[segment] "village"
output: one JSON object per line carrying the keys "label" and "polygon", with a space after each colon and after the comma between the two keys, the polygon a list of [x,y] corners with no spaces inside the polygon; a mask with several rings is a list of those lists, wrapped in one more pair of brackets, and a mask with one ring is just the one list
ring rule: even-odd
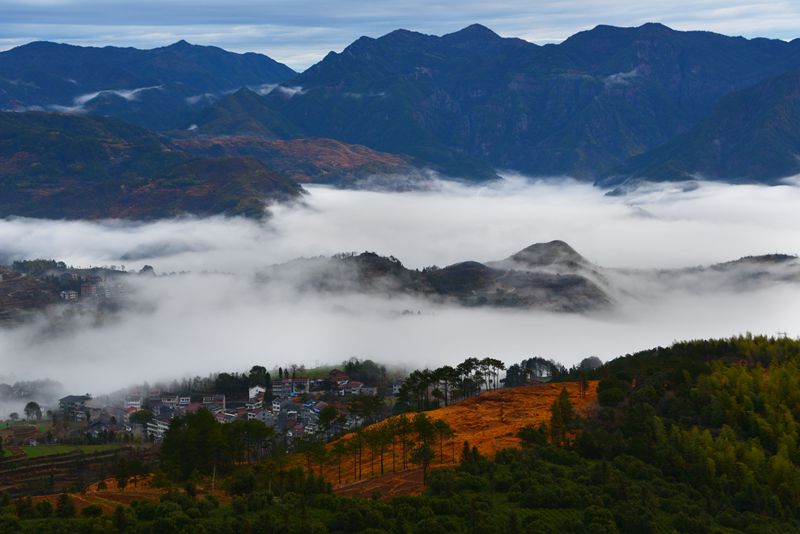
{"label": "village", "polygon": [[[279,367],[270,373],[264,366],[255,365],[246,373],[222,373],[164,384],[133,386],[112,394],[94,396],[90,393],[66,395],[49,403],[27,402],[23,417],[18,413],[10,413],[5,423],[0,423],[0,443],[6,447],[6,454],[15,447],[34,447],[42,445],[63,444],[85,445],[161,443],[173,420],[203,410],[209,412],[217,423],[228,424],[238,421],[258,422],[272,429],[272,435],[283,437],[287,450],[293,449],[293,443],[301,438],[324,442],[397,413],[435,408],[493,389],[547,381],[568,371],[551,360],[531,358],[506,369],[501,361],[491,358],[468,358],[456,367],[444,366],[433,370],[391,371],[369,359],[350,358],[338,368]],[[594,367],[600,362],[588,357],[581,366]]]}
{"label": "village", "polygon": [[[109,394],[76,393],[65,395],[59,383],[51,381],[7,384],[1,400],[17,400],[18,411],[10,413],[0,425],[0,468],[16,474],[0,481],[0,491],[10,495],[52,494],[59,491],[83,491],[88,485],[123,469],[119,466],[131,461],[139,475],[161,469],[166,448],[174,452],[176,440],[192,425],[203,424],[202,434],[218,433],[223,442],[240,442],[252,448],[253,458],[279,457],[299,453],[309,457],[346,434],[372,435],[362,429],[396,415],[444,408],[501,388],[545,383],[557,376],[580,376],[580,368],[568,370],[551,360],[534,357],[508,367],[495,358],[468,358],[457,365],[409,372],[352,357],[337,367],[306,368],[295,364],[271,370],[256,364],[248,371],[189,377],[164,383],[135,385]],[[230,466],[241,460],[241,449],[223,447],[219,463]]]}
{"label": "village", "polygon": [[57,409],[49,410],[53,427],[45,434],[6,435],[5,442],[34,446],[40,443],[58,441],[96,443],[123,442],[161,442],[174,418],[204,409],[210,412],[219,423],[229,423],[239,420],[260,422],[285,436],[289,445],[301,435],[324,440],[390,414],[394,398],[399,394],[402,382],[398,381],[381,387],[354,380],[341,370],[333,369],[326,376],[319,378],[288,376],[243,388],[241,394],[176,392],[156,390],[129,391],[124,397],[105,397],[93,398],[91,394],[68,395],[59,399]]}
{"label": "village", "polygon": [[[136,478],[168,471],[173,477],[182,452],[212,438],[221,474],[239,463],[303,457],[308,471],[313,461],[319,470],[328,443],[341,444],[343,435],[356,435],[356,453],[362,462],[362,440],[375,444],[385,420],[407,419],[411,412],[416,422],[425,410],[456,409],[466,400],[509,387],[543,385],[556,377],[577,377],[577,397],[583,400],[589,387],[583,372],[594,363],[587,358],[582,367],[568,370],[551,360],[534,357],[508,367],[495,358],[468,358],[457,365],[408,372],[352,357],[336,368],[295,365],[270,370],[255,364],[247,371],[189,377],[164,383],[136,385],[109,394],[51,394],[48,401],[42,396],[48,389],[52,393],[62,386],[54,381],[19,383],[3,388],[5,401],[15,397],[26,404],[0,424],[0,469],[9,475],[0,480],[0,492],[9,496],[50,495],[63,491],[82,493],[93,484],[112,476]],[[444,461],[444,438],[461,425],[461,421],[436,422],[440,462]],[[488,404],[499,408],[499,420],[505,422],[515,418],[514,401],[498,404],[487,397]],[[551,401],[561,388],[537,389]],[[363,479],[362,467],[356,473],[343,477],[355,482]],[[448,444],[449,457],[455,458],[454,441]],[[343,483],[340,469],[335,479]]]}
{"label": "village", "polygon": [[12,265],[6,266],[0,265],[0,325],[9,325],[20,324],[35,317],[43,311],[67,308],[80,313],[110,312],[119,308],[130,294],[131,288],[127,282],[131,275],[153,275],[152,266],[136,272],[124,270],[124,266],[113,266],[81,268],[71,267],[60,261],[38,259],[34,260],[15,261]]}
{"label": "village", "polygon": [[353,378],[340,369],[315,369],[310,372],[279,370],[279,378],[273,380],[264,367],[255,366],[256,373],[221,373],[202,380],[203,387],[193,386],[137,386],[109,395],[71,394],[46,402],[27,401],[24,408],[4,415],[0,424],[0,469],[12,469],[20,475],[0,480],[0,491],[12,495],[48,493],[59,490],[79,490],[118,467],[119,458],[134,458],[149,470],[156,469],[160,446],[174,421],[202,411],[208,412],[216,422],[227,426],[234,423],[274,435],[273,452],[296,452],[306,444],[327,442],[341,435],[390,416],[403,382],[366,383]]}

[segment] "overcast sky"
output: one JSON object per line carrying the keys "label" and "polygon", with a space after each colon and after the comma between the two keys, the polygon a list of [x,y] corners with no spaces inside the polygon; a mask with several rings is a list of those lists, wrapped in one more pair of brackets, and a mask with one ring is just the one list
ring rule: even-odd
{"label": "overcast sky", "polygon": [[800,35],[800,2],[793,0],[683,0],[632,3],[627,0],[501,0],[490,2],[483,0],[337,0],[333,1],[293,0],[140,0],[133,2],[114,0],[1,0],[0,5],[0,49],[6,49],[34,40],[47,40],[86,45],[115,45],[147,48],[161,46],[182,39],[198,44],[214,45],[238,52],[252,51],[264,53],[300,71],[319,60],[329,51],[339,51],[361,35],[377,37],[399,27],[434,34],[450,33],[472,23],[482,23],[504,36],[520,37],[536,43],[559,42],[574,33],[601,24],[633,26],[651,21],[660,22],[681,30],[705,29],[731,35],[760,36],[790,40]]}

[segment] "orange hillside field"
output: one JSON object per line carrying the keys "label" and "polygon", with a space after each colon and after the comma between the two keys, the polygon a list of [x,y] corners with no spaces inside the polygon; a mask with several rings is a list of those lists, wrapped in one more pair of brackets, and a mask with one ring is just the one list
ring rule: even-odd
{"label": "orange hillside field", "polygon": [[580,398],[578,382],[570,382],[534,385],[490,391],[450,406],[426,412],[432,419],[442,419],[450,425],[455,435],[454,441],[460,445],[465,440],[477,447],[482,454],[492,456],[499,450],[520,444],[516,435],[519,430],[530,423],[536,425],[549,421],[551,406],[564,387],[569,393],[572,404],[582,416],[596,406],[597,394],[597,381],[592,381],[584,398]]}
{"label": "orange hillside field", "polygon": [[[434,446],[436,456],[433,467],[440,465],[451,465],[460,461],[461,446],[465,440],[472,446],[476,446],[482,454],[492,457],[498,450],[518,445],[520,440],[515,435],[526,425],[537,425],[550,420],[550,407],[564,388],[569,392],[572,403],[580,415],[586,415],[597,406],[597,381],[590,381],[585,395],[581,398],[579,382],[568,382],[534,385],[490,391],[451,405],[426,412],[432,419],[441,419],[449,424],[454,434],[454,438]],[[394,485],[398,482],[391,477],[391,473],[403,471],[401,447],[399,443],[392,447],[386,446],[383,455],[383,476],[381,476],[381,459],[379,454],[374,455],[366,446],[361,456],[360,467],[356,465],[353,454],[345,454],[341,459],[341,466],[336,458],[330,459],[321,469],[323,476],[343,493],[357,493],[352,486],[369,486],[371,491],[375,490],[374,483],[365,485],[365,480],[375,477],[386,478],[388,483]],[[412,493],[421,490],[421,485],[409,484],[410,480],[404,480],[402,486],[414,489],[399,493]],[[407,462],[405,468],[409,470],[419,467]],[[315,473],[320,473],[320,465],[312,464]],[[340,439],[345,440],[352,439],[353,435],[349,434]],[[383,425],[395,418],[376,424]],[[333,444],[328,444],[328,449],[333,450]]]}

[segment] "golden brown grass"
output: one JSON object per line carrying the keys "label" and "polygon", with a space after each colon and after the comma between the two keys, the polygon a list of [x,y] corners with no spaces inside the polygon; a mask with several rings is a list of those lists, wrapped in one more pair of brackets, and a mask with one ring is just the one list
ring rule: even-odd
{"label": "golden brown grass", "polygon": [[[465,440],[487,457],[492,457],[500,450],[518,445],[520,441],[516,434],[527,425],[538,425],[549,421],[551,405],[565,387],[578,413],[584,415],[594,409],[597,403],[597,381],[591,381],[585,396],[581,398],[578,382],[570,382],[534,385],[491,391],[449,406],[426,412],[432,419],[441,419],[448,423],[453,431],[455,437],[446,441],[441,449],[438,441],[434,447],[436,457],[433,467],[451,465],[459,462],[462,445]],[[366,445],[362,454],[359,477],[354,469],[355,459],[351,453],[342,458],[340,483],[338,462],[334,459],[321,468],[321,472],[339,493],[369,495],[378,490],[383,496],[390,495],[417,493],[422,490],[421,472],[415,475],[418,466],[406,462],[406,469],[415,471],[402,474],[401,448],[399,444],[394,445],[394,468],[392,460],[392,449],[388,446],[383,454],[384,474],[380,474],[380,456],[376,454],[374,458]],[[313,465],[314,473],[320,473],[320,465]],[[298,465],[305,465],[305,459],[297,458]],[[351,434],[340,439],[345,440],[353,439]],[[373,477],[385,482],[367,481]],[[386,421],[377,424],[383,425]]]}

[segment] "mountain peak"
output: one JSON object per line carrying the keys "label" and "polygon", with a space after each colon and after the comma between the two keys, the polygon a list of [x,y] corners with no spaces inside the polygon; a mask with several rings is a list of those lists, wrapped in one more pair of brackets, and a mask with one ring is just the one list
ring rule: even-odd
{"label": "mountain peak", "polygon": [[58,43],[51,41],[32,41],[18,46],[17,46],[8,51],[9,52],[32,51],[39,52],[52,50],[58,48],[72,47],[73,45],[62,43]]}
{"label": "mountain peak", "polygon": [[639,26],[639,29],[648,30],[666,31],[670,32],[674,32],[675,30],[661,23],[655,22],[648,22]]}
{"label": "mountain peak", "polygon": [[647,22],[635,27],[628,27],[616,26],[604,24],[600,24],[591,29],[584,32],[579,32],[579,34],[584,33],[596,33],[619,32],[634,30],[641,31],[656,31],[675,32],[677,31],[659,22]]}
{"label": "mountain peak", "polygon": [[475,23],[455,32],[443,36],[443,38],[466,40],[475,40],[500,39],[501,37],[489,28],[481,24]]}
{"label": "mountain peak", "polygon": [[182,49],[191,48],[195,46],[183,39],[180,40],[172,44],[167,46],[166,48],[177,49]]}
{"label": "mountain peak", "polygon": [[536,243],[511,256],[514,261],[524,263],[529,266],[545,266],[557,264],[583,264],[588,263],[586,259],[565,242],[560,240],[555,240],[547,243]]}
{"label": "mountain peak", "polygon": [[643,35],[655,35],[665,36],[679,32],[661,23],[653,22],[648,22],[636,27],[622,27],[604,24],[597,25],[591,29],[579,32],[571,36],[563,42],[564,44],[571,45],[590,42],[596,44],[598,40],[612,42],[617,46],[626,39],[636,36]]}
{"label": "mountain peak", "polygon": [[417,39],[422,37],[426,37],[426,35],[422,33],[405,29],[404,28],[400,28],[387,33],[380,39],[396,40],[400,39],[404,40],[413,39]]}

